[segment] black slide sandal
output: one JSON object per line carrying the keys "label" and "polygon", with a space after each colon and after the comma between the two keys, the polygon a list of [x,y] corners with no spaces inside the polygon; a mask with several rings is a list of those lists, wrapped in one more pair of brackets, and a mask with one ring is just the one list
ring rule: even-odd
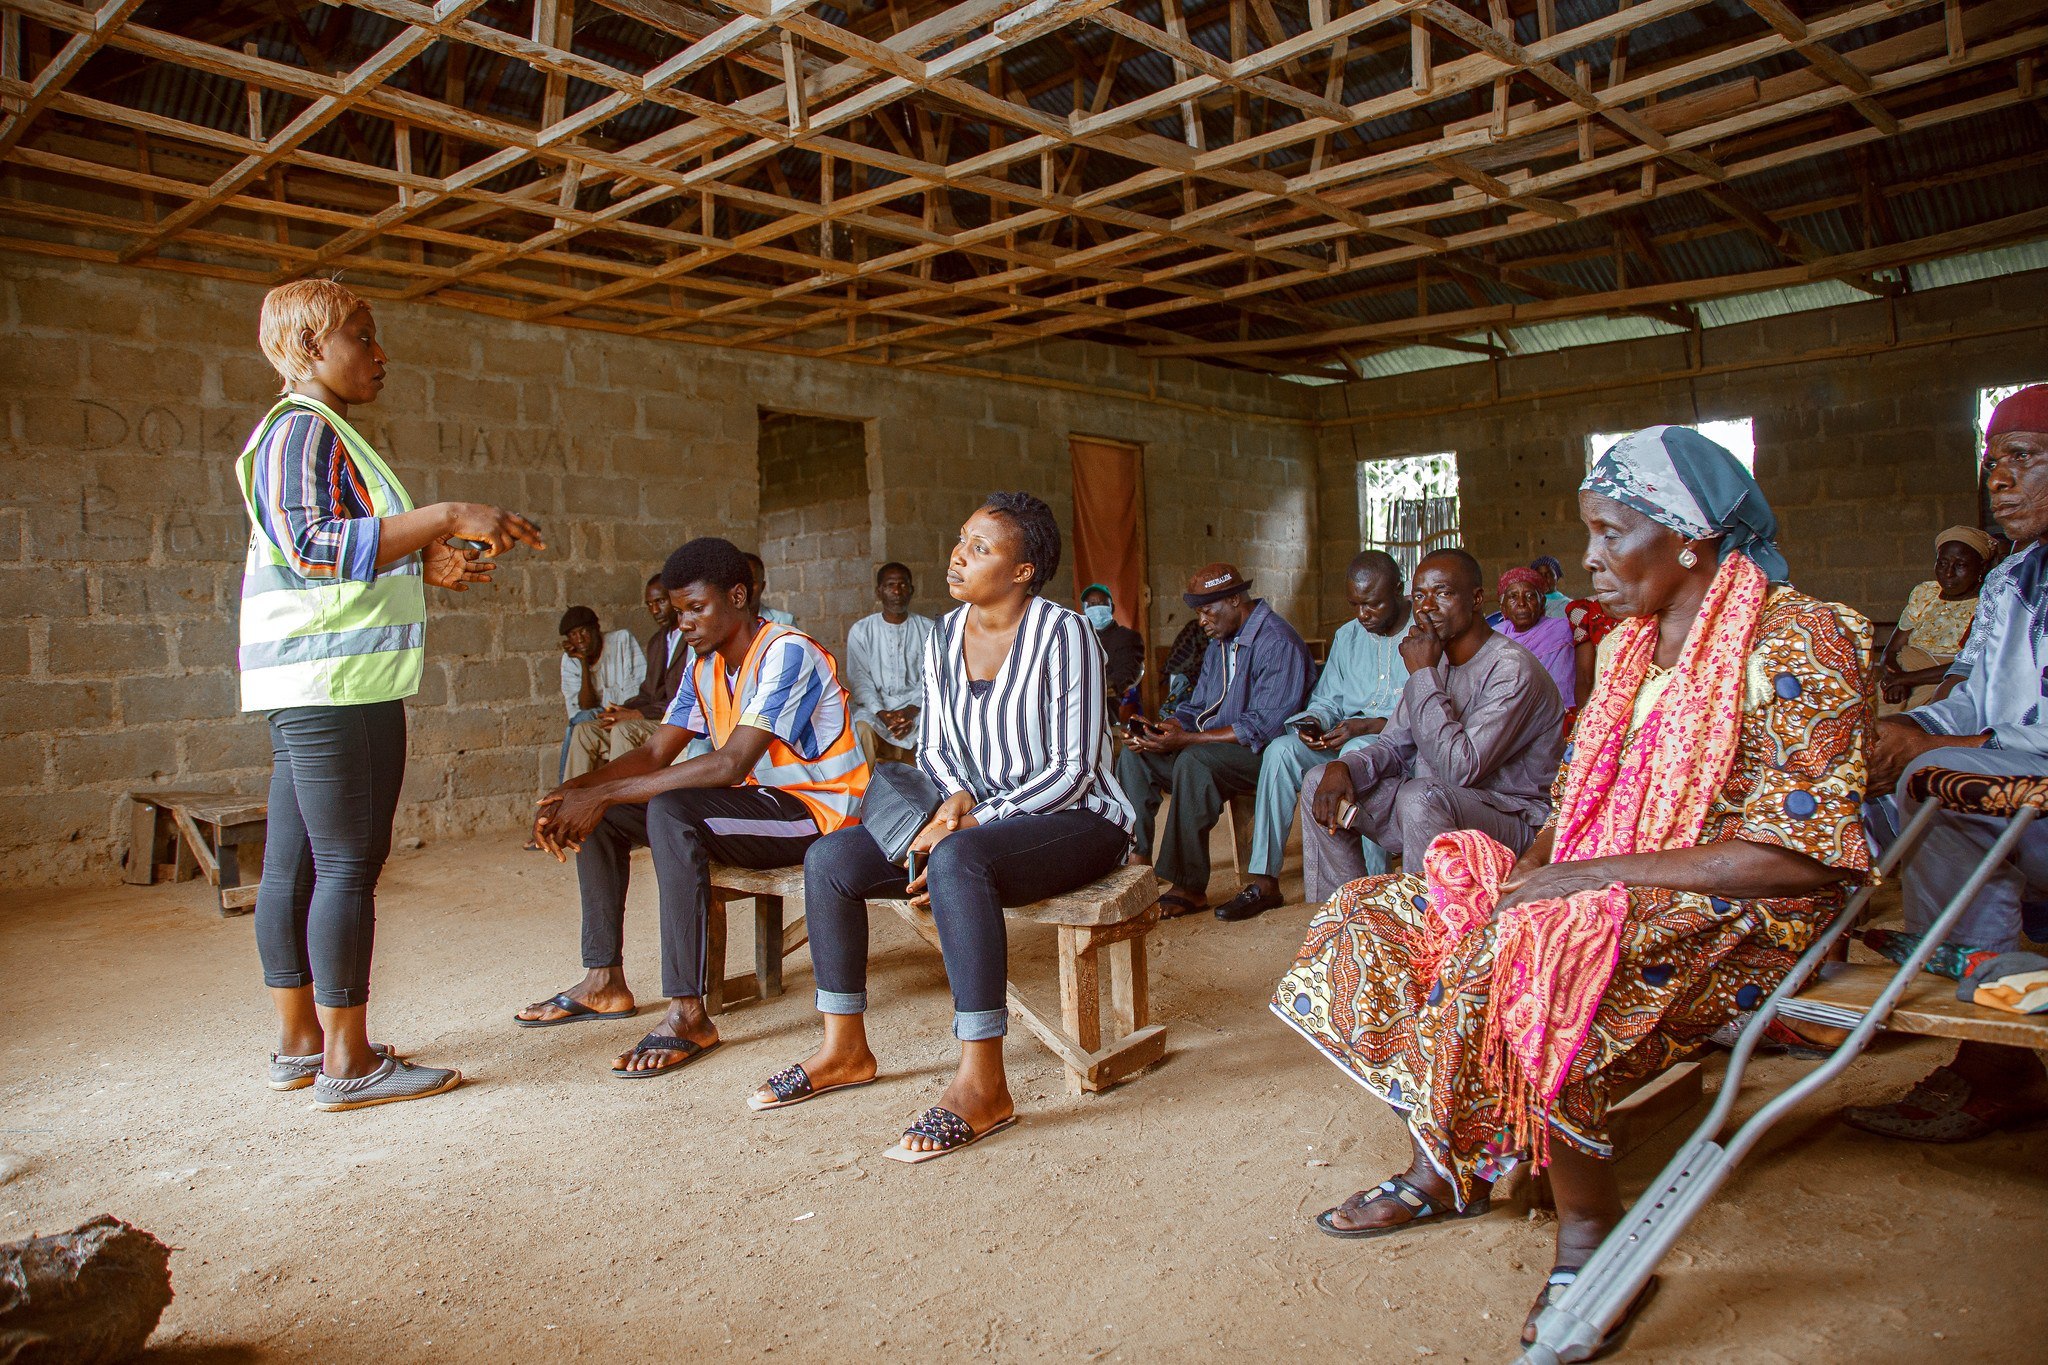
{"label": "black slide sandal", "polygon": [[699,1044],[690,1039],[648,1033],[632,1050],[630,1055],[636,1058],[648,1053],[675,1052],[685,1054],[682,1061],[649,1070],[626,1070],[612,1067],[611,1074],[616,1078],[630,1080],[648,1079],[684,1070],[688,1065],[722,1045],[722,1038],[707,1046]]}
{"label": "black slide sandal", "polygon": [[1345,1205],[1318,1214],[1314,1222],[1319,1230],[1332,1237],[1350,1240],[1364,1239],[1405,1232],[1436,1223],[1476,1218],[1490,1212],[1490,1195],[1477,1200],[1463,1210],[1452,1208],[1439,1209],[1432,1198],[1402,1176],[1397,1175],[1380,1182],[1361,1208],[1383,1199],[1394,1199],[1410,1209],[1413,1216],[1404,1222],[1377,1227],[1349,1229],[1336,1227],[1330,1218]]}
{"label": "black slide sandal", "polygon": [[761,1102],[757,1091],[748,1095],[747,1104],[751,1112],[762,1113],[793,1106],[835,1091],[874,1084],[878,1077],[820,1087],[815,1086],[802,1064],[795,1064],[772,1076],[764,1083],[777,1098],[771,1102]]}
{"label": "black slide sandal", "polygon": [[589,1020],[614,1020],[632,1017],[639,1012],[639,1005],[623,1011],[601,1012],[574,1000],[565,992],[556,995],[549,1000],[528,1008],[552,1006],[566,1011],[561,1017],[549,1019],[524,1019],[515,1013],[514,1021],[519,1027],[532,1028],[549,1027]]}

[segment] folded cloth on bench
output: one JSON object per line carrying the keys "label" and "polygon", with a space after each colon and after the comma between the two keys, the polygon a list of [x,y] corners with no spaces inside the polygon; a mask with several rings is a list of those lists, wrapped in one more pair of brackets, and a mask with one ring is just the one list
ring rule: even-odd
{"label": "folded cloth on bench", "polygon": [[1958,1000],[2020,1014],[2048,1013],[2048,958],[2035,953],[2015,951],[1999,954],[1979,964],[1964,978],[1957,991]]}

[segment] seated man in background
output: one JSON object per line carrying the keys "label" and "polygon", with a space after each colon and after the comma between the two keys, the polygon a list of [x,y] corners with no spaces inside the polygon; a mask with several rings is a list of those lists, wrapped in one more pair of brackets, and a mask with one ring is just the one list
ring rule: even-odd
{"label": "seated man in background", "polygon": [[1477,560],[1461,548],[1426,555],[1417,568],[1410,597],[1415,620],[1399,648],[1409,674],[1399,703],[1378,741],[1305,774],[1301,800],[1305,895],[1315,904],[1368,872],[1360,841],[1368,839],[1404,859],[1404,870],[1419,874],[1422,855],[1435,836],[1454,829],[1477,829],[1521,854],[1550,815],[1550,788],[1561,757],[1563,702],[1549,674],[1530,652],[1494,631],[1481,615],[1482,577]]}
{"label": "seated man in background", "polygon": [[[1246,886],[1214,913],[1224,921],[1246,920],[1281,904],[1279,874],[1305,773],[1328,759],[1364,747],[1378,738],[1399,701],[1408,673],[1399,653],[1399,641],[1410,617],[1399,564],[1383,551],[1368,550],[1353,558],[1347,574],[1347,596],[1355,616],[1336,630],[1326,664],[1304,709],[1287,719],[1287,729],[1263,750],[1258,780],[1255,834]],[[1360,849],[1370,875],[1388,871],[1386,854],[1368,840]]]}
{"label": "seated man in background", "polygon": [[1082,612],[1094,630],[1106,658],[1105,680],[1110,720],[1115,723],[1126,696],[1142,677],[1144,668],[1144,643],[1138,631],[1115,620],[1113,596],[1105,585],[1095,582],[1081,594]]}
{"label": "seated man in background", "polygon": [[688,664],[689,650],[683,645],[674,609],[656,574],[645,584],[645,605],[655,625],[642,650],[644,664],[640,688],[622,703],[606,706],[593,718],[571,725],[570,746],[563,777],[577,777],[643,744],[663,715]]}
{"label": "seated man in background", "polygon": [[915,763],[915,749],[921,732],[920,711],[923,695],[923,657],[935,624],[931,618],[908,611],[916,589],[910,569],[899,562],[884,564],[876,575],[875,594],[882,611],[857,620],[849,629],[846,650],[846,685],[852,700],[856,740],[870,765],[885,759]]}
{"label": "seated man in background", "polygon": [[[613,1063],[613,1076],[640,1080],[679,1068],[718,1044],[719,1036],[704,1008],[711,860],[753,868],[797,866],[811,842],[853,820],[869,774],[853,739],[846,696],[828,653],[800,631],[762,620],[754,613],[750,576],[741,552],[724,539],[702,538],[680,547],[666,562],[662,579],[697,662],[678,688],[665,720],[640,748],[558,788],[541,801],[533,837],[559,858],[575,852],[582,910],[582,982],[515,1015],[527,1028],[632,1015],[636,1004],[623,970],[622,934],[631,852],[650,846],[658,888],[663,992],[670,1002],[663,1022]],[[702,733],[713,740],[712,752],[676,763],[688,740]]]}
{"label": "seated man in background", "polygon": [[[1118,780],[1138,814],[1134,858],[1155,864],[1158,874],[1172,885],[1159,901],[1167,918],[1207,908],[1210,832],[1231,797],[1256,789],[1262,751],[1280,733],[1285,718],[1298,709],[1308,688],[1310,656],[1299,634],[1263,601],[1250,598],[1250,585],[1231,564],[1214,563],[1195,573],[1184,596],[1210,641],[1195,693],[1157,725],[1134,720],[1117,764]],[[1155,863],[1153,856],[1153,830],[1162,792],[1173,794],[1172,813]]]}
{"label": "seated man in background", "polygon": [[767,607],[762,604],[762,597],[767,583],[764,562],[758,554],[746,551],[743,556],[749,566],[752,609],[766,620],[780,625],[793,625],[793,614],[783,610]]}
{"label": "seated man in background", "polygon": [[1882,657],[1882,702],[1878,715],[1888,715],[1933,701],[1946,673],[1960,654],[1970,634],[1982,584],[1992,555],[1992,537],[1974,527],[1955,525],[1937,535],[1934,577],[1917,585],[1911,592]]}
{"label": "seated man in background", "polygon": [[[2032,386],[1998,405],[1988,425],[1983,483],[1992,513],[2019,548],[1986,583],[1971,636],[1972,669],[1948,697],[1878,722],[1864,817],[1874,843],[1889,846],[1919,808],[1903,794],[1909,777],[1924,766],[2033,781],[2048,778],[2048,546],[2038,539],[2048,534],[2048,386]],[[2048,1076],[2037,1053],[2019,1047],[1965,1040],[1950,1063],[1937,1069],[1898,1102],[1846,1110],[1845,1121],[1868,1132],[1916,1141],[1957,1143],[2048,1118]],[[1940,810],[1902,875],[1907,932],[1921,934],[1961,889],[2009,821]],[[1966,951],[2012,952],[2021,940],[2023,904],[2048,898],[2048,823],[2037,821],[1978,893],[1945,941]],[[1881,798],[1897,788],[1897,802]]]}
{"label": "seated man in background", "polygon": [[1504,636],[1532,652],[1553,679],[1568,711],[1578,704],[1574,631],[1570,620],[1564,615],[1545,615],[1544,577],[1534,568],[1511,568],[1501,575],[1496,587],[1503,620],[1491,623]]}
{"label": "seated man in background", "polygon": [[596,720],[606,709],[622,705],[638,691],[644,680],[644,658],[638,642],[627,629],[603,633],[597,613],[587,605],[573,605],[563,614],[558,625],[562,654],[560,683],[568,718],[558,769],[565,776],[576,756],[576,727]]}

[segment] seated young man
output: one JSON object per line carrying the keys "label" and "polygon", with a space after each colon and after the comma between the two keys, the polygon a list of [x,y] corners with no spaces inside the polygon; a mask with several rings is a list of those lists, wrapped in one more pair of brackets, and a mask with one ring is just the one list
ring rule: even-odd
{"label": "seated young man", "polygon": [[1552,782],[1561,758],[1564,705],[1555,683],[1534,654],[1490,628],[1480,610],[1484,590],[1478,562],[1464,549],[1446,549],[1425,556],[1415,572],[1411,601],[1415,621],[1399,648],[1409,674],[1399,704],[1376,744],[1347,753],[1305,775],[1301,795],[1305,892],[1310,903],[1319,903],[1348,883],[1368,874],[1362,839],[1403,857],[1406,872],[1420,873],[1422,855],[1436,836],[1454,829],[1478,829],[1520,855],[1550,815]]}
{"label": "seated young man", "polygon": [[899,562],[884,564],[875,577],[875,594],[882,610],[854,622],[847,635],[846,684],[853,701],[856,740],[870,764],[886,759],[913,763],[921,732],[924,651],[936,624],[931,618],[909,612],[916,587],[910,569]]}
{"label": "seated young man", "polygon": [[[643,745],[543,798],[533,837],[558,857],[575,852],[581,893],[583,981],[516,1014],[526,1027],[630,1016],[636,1006],[622,964],[622,932],[631,851],[650,846],[658,885],[663,993],[670,1002],[663,1022],[614,1063],[613,1075],[637,1080],[677,1069],[718,1044],[718,1034],[704,1009],[709,872],[712,859],[756,869],[798,865],[811,842],[853,820],[869,774],[854,742],[847,698],[829,654],[803,633],[755,616],[748,566],[740,551],[724,539],[700,538],[673,552],[661,575],[697,663],[679,685],[665,720]],[[674,763],[697,734],[711,738],[711,752]]]}

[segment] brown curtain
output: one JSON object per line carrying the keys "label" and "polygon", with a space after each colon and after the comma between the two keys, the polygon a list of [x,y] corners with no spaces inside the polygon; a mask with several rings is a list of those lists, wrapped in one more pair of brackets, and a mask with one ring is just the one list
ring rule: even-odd
{"label": "brown curtain", "polygon": [[1092,583],[1101,583],[1110,590],[1116,619],[1150,641],[1143,596],[1146,560],[1142,448],[1133,444],[1093,437],[1070,436],[1074,509],[1073,528],[1073,562],[1076,606],[1082,591]]}

